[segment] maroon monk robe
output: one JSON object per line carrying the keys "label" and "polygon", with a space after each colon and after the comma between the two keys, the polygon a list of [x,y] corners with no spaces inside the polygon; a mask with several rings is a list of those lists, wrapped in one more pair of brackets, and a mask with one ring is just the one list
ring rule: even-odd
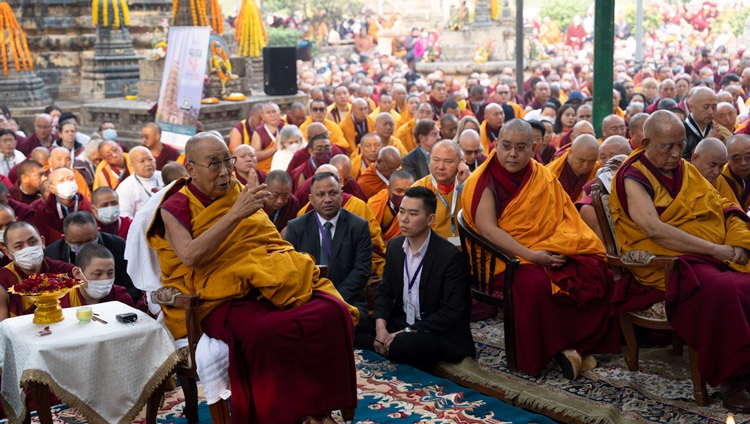
{"label": "maroon monk robe", "polygon": [[317,168],[317,167],[310,158],[306,162],[300,165],[291,172],[290,174],[292,181],[292,189],[296,194],[299,187],[302,185],[299,181],[301,176],[306,180],[310,179],[314,174]]}
{"label": "maroon monk robe", "polygon": [[34,194],[27,194],[22,191],[21,190],[18,185],[13,185],[9,187],[9,198],[26,205],[30,205],[37,201],[41,199],[41,196],[38,192]]}
{"label": "maroon monk robe", "polygon": [[64,237],[62,224],[65,217],[70,213],[78,211],[83,211],[92,212],[91,203],[81,194],[77,192],[77,202],[74,198],[70,207],[66,209],[62,204],[57,201],[57,197],[51,193],[45,201],[39,200],[32,205],[35,209],[35,214],[32,223],[36,226],[40,233],[45,239],[45,243],[48,245]]}
{"label": "maroon monk robe", "polygon": [[27,157],[30,157],[31,152],[34,148],[43,146],[36,133],[35,132],[28,137],[21,143],[17,144],[16,150],[17,149]]}
{"label": "maroon monk robe", "polygon": [[110,224],[104,224],[97,220],[97,224],[100,231],[111,234],[116,235],[124,239],[127,239],[128,232],[130,227],[132,223],[132,218],[128,217],[119,217],[119,219]]}
{"label": "maroon monk robe", "polygon": [[554,156],[556,151],[555,147],[551,145],[547,145],[545,149],[541,152],[536,152],[534,158],[536,160],[541,163],[545,165],[551,161]]}
{"label": "maroon monk robe", "polygon": [[[352,178],[342,188],[342,192],[358,198],[367,203],[368,198],[357,181]],[[306,201],[309,199],[311,182],[312,177],[305,179],[305,182],[298,187],[294,194],[297,199],[302,199]]]}
{"label": "maroon monk robe", "polygon": [[[588,182],[588,175],[577,176],[568,163],[566,163],[563,167],[559,180],[564,190],[570,197],[573,202],[575,202],[580,198],[583,191],[583,186]],[[562,158],[557,160],[563,160]]]}
{"label": "maroon monk robe", "polygon": [[277,211],[275,212],[270,212],[264,208],[264,210],[280,233],[287,225],[287,222],[295,218],[301,206],[297,198],[294,194],[290,194],[287,204]]}
{"label": "maroon monk robe", "polygon": [[[513,287],[516,334],[517,365],[520,370],[536,377],[557,353],[566,349],[575,349],[583,356],[595,353],[617,353],[621,351],[618,321],[610,315],[610,298],[613,287],[612,274],[604,261],[592,256],[572,256],[567,258],[566,264],[558,269],[546,268],[533,264],[522,264],[515,270]],[[498,164],[493,163],[488,174],[486,188],[493,192],[498,213],[501,217],[504,209],[529,180],[531,167],[512,175]],[[496,294],[502,294],[505,280],[504,272],[495,277]],[[570,295],[551,295],[550,280]],[[477,195],[481,195],[481,191],[477,189]]]}
{"label": "maroon monk robe", "polygon": [[[306,161],[309,161],[310,156],[309,152],[307,148],[302,148],[295,152],[286,170],[287,173],[291,175],[293,170],[298,167]],[[331,145],[332,151],[332,156],[344,153],[337,145],[333,144]]]}
{"label": "maroon monk robe", "polygon": [[[260,138],[261,142],[261,150],[262,150],[269,146],[274,140],[266,129],[264,123],[255,128],[255,132],[257,132]],[[284,121],[280,121],[279,125],[277,126],[276,133],[273,137],[278,137],[279,134],[284,125]]]}
{"label": "maroon monk robe", "polygon": [[[232,395],[230,399],[233,423],[293,423],[303,416],[324,414],[332,410],[353,408],[357,405],[355,368],[351,351],[353,343],[353,327],[348,311],[342,302],[325,293],[314,291],[312,299],[303,305],[290,309],[280,310],[264,299],[259,299],[254,295],[229,301],[212,311],[202,322],[202,328],[210,337],[222,340],[232,347],[229,351],[229,372]],[[254,321],[252,327],[245,324]]]}
{"label": "maroon monk robe", "polygon": [[[10,264],[0,269],[0,284],[6,291],[13,285],[19,283],[29,276],[14,264]],[[48,258],[44,258],[42,264],[40,273],[64,273],[73,278],[72,270],[76,265]],[[18,316],[32,313],[35,309],[34,304],[28,310],[23,310],[20,296],[14,294],[8,293],[9,297],[9,310],[12,316]],[[10,267],[13,267],[13,272]]]}
{"label": "maroon monk robe", "polygon": [[475,161],[471,163],[467,163],[468,169],[469,167],[470,172],[472,172],[487,159],[487,155],[482,152],[478,152],[475,158]]}
{"label": "maroon monk robe", "polygon": [[161,170],[168,162],[173,161],[177,161],[180,155],[179,151],[167,144],[162,144],[162,149],[159,156],[155,156],[157,170]]}

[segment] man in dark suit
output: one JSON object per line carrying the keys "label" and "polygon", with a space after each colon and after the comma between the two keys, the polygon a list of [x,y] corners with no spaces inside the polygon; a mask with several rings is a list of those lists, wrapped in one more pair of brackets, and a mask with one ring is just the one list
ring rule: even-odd
{"label": "man in dark suit", "polygon": [[440,133],[434,120],[418,120],[415,126],[414,133],[415,140],[418,146],[403,158],[401,163],[402,169],[408,172],[417,180],[418,180],[430,174],[429,165],[432,146],[440,139]]}
{"label": "man in dark suit", "polygon": [[367,316],[365,286],[370,274],[373,249],[368,223],[363,219],[342,208],[342,192],[339,180],[335,175],[329,172],[320,172],[312,177],[309,199],[313,210],[288,223],[285,239],[292,244],[297,251],[311,254],[316,260],[316,265],[328,265],[327,277],[331,280],[346,302],[359,309],[361,317]]}
{"label": "man in dark suit", "polygon": [[429,368],[441,360],[458,361],[465,357],[475,355],[475,349],[469,326],[471,299],[469,289],[470,276],[466,256],[452,244],[432,231],[430,227],[435,219],[437,200],[435,194],[425,187],[411,187],[406,191],[398,212],[398,218],[402,235],[391,240],[386,251],[386,262],[383,276],[374,305],[375,333],[374,347],[377,352],[386,356],[391,360],[410,364],[420,368]]}
{"label": "man in dark suit", "polygon": [[115,235],[99,231],[94,216],[89,212],[82,211],[70,213],[63,221],[63,228],[64,238],[60,239],[46,247],[44,251],[45,256],[57,260],[74,264],[78,252],[87,244],[99,244],[107,248],[113,255],[115,259],[115,279],[114,284],[124,287],[133,299],[134,304],[137,304],[142,295],[141,291],[135,287],[127,271],[127,262],[124,258],[125,240]]}

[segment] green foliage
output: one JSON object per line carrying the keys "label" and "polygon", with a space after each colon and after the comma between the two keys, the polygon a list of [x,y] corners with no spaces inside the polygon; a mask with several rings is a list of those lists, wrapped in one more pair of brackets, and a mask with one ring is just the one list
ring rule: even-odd
{"label": "green foliage", "polygon": [[300,33],[295,29],[287,28],[279,27],[281,28],[267,27],[268,42],[268,46],[281,47],[296,47],[300,39]]}
{"label": "green foliage", "polygon": [[711,23],[710,29],[711,33],[717,35],[722,33],[722,28],[723,23],[728,22],[734,35],[738,37],[743,33],[745,22],[750,14],[750,8],[742,8],[738,10],[731,9],[725,11],[718,16],[715,22]]}
{"label": "green foliage", "polygon": [[552,0],[544,2],[541,8],[540,13],[542,17],[548,16],[553,20],[557,22],[561,30],[565,30],[572,22],[575,15],[579,15],[583,17],[588,7],[592,4],[592,0]]}
{"label": "green foliage", "polygon": [[324,15],[327,20],[335,19],[339,21],[345,18],[352,18],[359,15],[364,5],[363,0],[297,0],[293,1],[289,0],[264,0],[263,5],[263,11],[264,15],[268,13],[280,13],[289,16],[294,10],[299,10],[309,17]]}
{"label": "green foliage", "polygon": [[[648,33],[648,32],[656,29],[662,25],[662,19],[663,13],[658,10],[655,5],[644,4],[643,17],[644,17],[643,26],[644,33]],[[636,26],[636,20],[637,6],[634,4],[628,4],[625,8],[624,12],[625,16],[625,21],[631,25],[633,37],[635,36]]]}

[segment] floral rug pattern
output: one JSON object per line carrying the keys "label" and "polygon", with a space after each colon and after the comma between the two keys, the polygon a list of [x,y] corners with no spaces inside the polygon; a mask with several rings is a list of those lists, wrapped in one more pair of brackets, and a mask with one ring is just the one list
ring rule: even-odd
{"label": "floral rug pattern", "polygon": [[[477,362],[480,368],[503,377],[535,388],[542,386],[548,391],[560,396],[560,403],[564,404],[566,398],[585,402],[593,406],[615,409],[619,415],[642,423],[725,423],[729,412],[722,407],[718,388],[708,387],[710,405],[706,407],[696,406],[693,396],[686,347],[682,356],[674,355],[671,347],[641,348],[638,372],[629,372],[622,355],[595,355],[599,365],[593,370],[584,372],[578,380],[570,381],[563,377],[559,368],[552,364],[545,369],[539,377],[535,378],[521,372],[511,373],[507,367],[504,345],[504,332],[501,318],[472,323],[472,332],[477,348]],[[750,414],[738,414],[734,416],[736,423],[750,423]]]}

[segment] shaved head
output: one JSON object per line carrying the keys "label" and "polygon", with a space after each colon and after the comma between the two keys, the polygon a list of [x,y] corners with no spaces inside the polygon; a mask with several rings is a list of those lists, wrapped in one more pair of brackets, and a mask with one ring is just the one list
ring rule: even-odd
{"label": "shaved head", "polygon": [[574,140],[570,148],[567,159],[568,164],[577,176],[589,175],[595,166],[599,156],[599,143],[593,135],[587,134],[582,134]]}
{"label": "shaved head", "polygon": [[328,131],[324,124],[317,122],[313,122],[307,127],[306,132],[306,137],[308,141],[317,135],[322,134],[328,134]]}
{"label": "shaved head", "polygon": [[400,168],[402,159],[397,148],[393,146],[386,146],[379,151],[376,167],[378,171],[385,177],[388,178],[396,170]]}
{"label": "shaved head", "polygon": [[608,138],[603,141],[599,149],[599,162],[602,166],[607,163],[608,160],[614,156],[619,155],[629,155],[632,149],[628,140],[622,136],[616,135]]}
{"label": "shaved head", "polygon": [[727,147],[729,158],[729,169],[733,172],[744,179],[750,178],[750,136],[739,134],[731,137],[727,142]]}
{"label": "shaved head", "polygon": [[323,173],[325,172],[334,174],[337,178],[340,178],[338,170],[335,166],[329,164],[325,164],[319,166],[316,171],[315,174]]}
{"label": "shaved head", "polygon": [[721,173],[728,160],[728,152],[727,148],[722,141],[716,138],[710,137],[699,142],[695,149],[691,158],[691,162],[706,179],[713,184]]}
{"label": "shaved head", "polygon": [[594,128],[592,124],[588,121],[584,120],[578,122],[574,125],[570,135],[571,140],[576,140],[580,135],[584,134],[595,135]]}
{"label": "shaved head", "polygon": [[632,144],[637,148],[642,147],[643,133],[643,127],[645,122],[649,115],[645,113],[637,113],[632,116],[629,122],[629,126]]}

